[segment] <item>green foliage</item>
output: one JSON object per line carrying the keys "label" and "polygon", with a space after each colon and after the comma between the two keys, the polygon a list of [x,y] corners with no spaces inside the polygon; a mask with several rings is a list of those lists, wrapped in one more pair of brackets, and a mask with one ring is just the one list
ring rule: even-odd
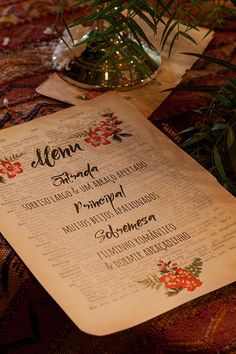
{"label": "green foliage", "polygon": [[[226,77],[226,83],[218,86],[196,86],[180,87],[176,90],[191,90],[203,92],[208,92],[212,98],[209,103],[209,106],[200,108],[196,111],[200,116],[200,122],[194,126],[182,132],[183,136],[189,135],[183,142],[182,147],[195,159],[217,177],[221,184],[233,194],[236,195],[236,141],[235,137],[236,133],[236,78],[232,77]],[[236,65],[221,60],[216,58],[197,54],[185,53],[216,63],[236,74]]]}
{"label": "green foliage", "polygon": [[17,153],[19,154],[14,154],[8,157],[4,156],[3,158],[0,158],[0,162],[5,162],[3,161],[12,162],[17,160],[24,154],[22,153]]}
{"label": "green foliage", "polygon": [[81,138],[86,137],[86,136],[88,133],[88,131],[83,131],[85,132],[81,132],[75,133],[71,136],[68,138]]}
{"label": "green foliage", "polygon": [[[82,43],[86,43],[93,58],[101,63],[108,61],[113,64],[116,71],[119,64],[123,64],[119,60],[131,59],[140,72],[148,76],[150,72],[149,68],[144,65],[147,55],[142,46],[143,41],[151,48],[153,47],[142,27],[136,19],[139,18],[156,34],[159,22],[165,26],[160,41],[162,49],[168,44],[170,53],[176,40],[181,37],[194,42],[189,30],[196,29],[200,25],[211,24],[209,31],[225,22],[225,18],[235,14],[235,7],[228,7],[229,1],[225,0],[190,0],[186,1],[172,0],[131,0],[127,1],[119,0],[106,1],[102,0],[82,0],[74,1],[72,6],[70,0],[62,0],[58,9],[58,13],[69,33],[71,28],[78,25],[88,25],[93,24],[94,29],[91,35],[86,37]],[[201,117],[201,122],[181,133],[187,136],[182,146],[189,154],[216,176],[223,185],[236,196],[236,142],[235,138],[236,100],[236,78],[228,78],[227,83],[221,86],[181,87],[182,90],[190,90],[206,92],[213,96],[209,106],[200,108],[196,111]],[[73,10],[85,5],[88,10],[87,14],[71,23],[66,23],[64,16],[64,11],[67,6]],[[221,65],[236,73],[235,65],[220,60],[216,58],[196,54],[186,53]],[[100,48],[104,54],[97,59],[96,54]],[[118,59],[116,55],[117,50],[121,53],[123,59]],[[236,6],[236,0],[231,0],[231,5]],[[120,140],[120,136],[114,138]]]}
{"label": "green foliage", "polygon": [[155,274],[151,274],[153,275],[148,275],[150,276],[146,278],[143,280],[137,282],[145,286],[146,287],[152,287],[150,288],[158,290],[161,285],[161,283],[157,275]]}
{"label": "green foliage", "polygon": [[[141,19],[155,34],[159,23],[164,24],[164,30],[160,40],[162,48],[166,45],[170,36],[169,51],[171,51],[175,42],[179,37],[183,37],[193,42],[195,41],[190,34],[190,29],[196,29],[199,25],[203,25],[211,21],[211,28],[223,23],[225,16],[231,15],[235,11],[227,6],[227,0],[191,0],[187,1],[171,0],[154,0],[150,1],[142,0],[128,0],[130,1],[118,0],[107,1],[101,0],[81,0],[75,1],[72,6],[70,0],[62,0],[58,9],[58,14],[62,18],[67,29],[71,28],[78,25],[85,25],[94,24],[94,33],[83,41],[90,45],[95,52],[101,42],[107,42],[108,46],[112,47],[111,42],[116,38],[118,33],[120,38],[119,47],[120,52],[128,45],[140,53],[144,59],[147,54],[142,47],[143,40],[151,49],[154,45],[150,42],[140,24],[138,23],[137,18]],[[88,10],[88,14],[72,22],[67,24],[64,19],[64,10],[66,6],[72,9],[76,9],[86,4]],[[130,41],[130,33],[134,41]],[[101,58],[104,62],[107,58]]]}
{"label": "green foliage", "polygon": [[175,289],[168,289],[168,291],[166,291],[166,295],[169,297],[174,296],[180,294],[178,293],[184,289],[182,288],[177,288]]}
{"label": "green foliage", "polygon": [[197,258],[188,266],[184,268],[188,270],[197,278],[198,278],[202,271],[202,267],[203,263],[201,259],[199,258]]}

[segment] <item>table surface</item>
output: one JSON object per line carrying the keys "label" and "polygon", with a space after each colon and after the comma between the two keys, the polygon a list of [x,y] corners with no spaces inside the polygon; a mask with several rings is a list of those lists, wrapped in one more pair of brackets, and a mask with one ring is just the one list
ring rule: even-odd
{"label": "table surface", "polygon": [[[97,337],[83,333],[78,329],[40,285],[2,236],[0,236],[0,354],[127,354],[146,354],[187,352],[194,353],[236,353],[236,287],[235,283],[206,295],[169,312],[131,329],[107,336]],[[48,33],[45,29],[52,26],[55,21],[56,0],[0,0],[0,129],[23,123],[35,118],[67,108],[69,105],[40,95],[34,89],[52,74],[51,55],[57,41],[56,35]],[[175,141],[176,132],[192,123],[195,118],[190,111],[206,101],[206,96],[195,93],[173,92],[151,116],[150,120]],[[217,30],[213,39],[204,53],[236,63],[236,20]],[[222,81],[226,73],[224,68],[199,60],[184,76],[181,84],[210,84]],[[5,98],[9,101],[9,108],[4,107]]]}

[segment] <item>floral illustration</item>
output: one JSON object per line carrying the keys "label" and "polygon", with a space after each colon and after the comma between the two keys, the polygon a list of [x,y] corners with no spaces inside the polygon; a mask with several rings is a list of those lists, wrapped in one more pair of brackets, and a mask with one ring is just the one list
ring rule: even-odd
{"label": "floral illustration", "polygon": [[90,143],[92,146],[96,147],[100,145],[105,145],[110,144],[110,141],[106,138],[108,137],[105,132],[104,134],[103,134],[98,131],[94,130],[96,131],[89,131],[85,139],[83,140],[87,143]]}
{"label": "floral illustration", "polygon": [[0,159],[0,183],[5,183],[5,181],[4,176],[5,176],[9,179],[15,178],[18,174],[22,174],[23,173],[23,169],[21,163],[22,162],[14,162],[23,154],[15,154],[8,158],[6,157],[3,158],[5,159]]}
{"label": "floral illustration", "polygon": [[84,141],[94,147],[98,147],[98,146],[111,144],[112,140],[117,140],[115,141],[121,142],[123,138],[131,136],[133,134],[124,133],[119,126],[122,123],[114,113],[106,113],[102,115],[103,119],[98,123],[95,124],[86,131],[82,133],[77,133],[72,136],[73,138],[75,137],[84,138]]}
{"label": "floral illustration", "polygon": [[154,274],[150,275],[145,279],[138,282],[146,287],[150,287],[157,290],[163,285],[165,286],[167,296],[177,295],[181,291],[184,289],[191,292],[202,285],[202,282],[198,279],[200,274],[202,270],[202,262],[200,258],[196,258],[188,267],[182,268],[178,267],[177,263],[167,262],[160,260],[158,265],[159,269],[159,274]]}
{"label": "floral illustration", "polygon": [[87,135],[84,139],[85,141],[95,147],[102,145],[106,145],[111,143],[111,139],[114,139],[120,142],[122,141],[122,138],[126,137],[131,136],[131,134],[123,133],[121,128],[117,127],[122,123],[114,113],[107,113],[102,115],[104,118],[104,120],[100,121],[100,123],[90,130]]}
{"label": "floral illustration", "polygon": [[82,95],[75,96],[78,98],[82,100],[83,100],[87,101],[97,97],[98,96],[102,94],[102,92],[96,91],[90,91],[86,92],[84,95],[80,96]]}

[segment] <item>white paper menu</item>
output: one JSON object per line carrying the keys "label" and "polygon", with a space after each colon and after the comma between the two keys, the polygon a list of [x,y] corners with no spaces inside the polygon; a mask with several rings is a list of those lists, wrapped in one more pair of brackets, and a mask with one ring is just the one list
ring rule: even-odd
{"label": "white paper menu", "polygon": [[82,331],[97,335],[104,335],[128,328],[159,315],[184,303],[234,281],[236,265],[236,207],[235,198],[222,188],[212,176],[167,138],[149,122],[132,106],[116,94],[108,93],[97,98],[92,101],[21,125],[0,131],[0,229],[5,237],[44,287]]}

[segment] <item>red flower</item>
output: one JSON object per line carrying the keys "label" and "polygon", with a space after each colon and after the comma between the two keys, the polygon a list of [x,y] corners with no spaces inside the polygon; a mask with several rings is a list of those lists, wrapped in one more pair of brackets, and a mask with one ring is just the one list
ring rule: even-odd
{"label": "red flower", "polygon": [[99,131],[102,132],[108,136],[110,136],[115,133],[117,133],[121,131],[122,130],[115,125],[108,121],[104,122],[104,120],[100,125],[100,126],[95,129],[95,131]]}
{"label": "red flower", "polygon": [[160,265],[159,266],[161,271],[162,269],[162,271],[167,269],[167,268],[166,264],[162,264]]}
{"label": "red flower", "polygon": [[107,117],[107,120],[110,120],[108,119],[112,120],[116,120],[119,118],[113,113],[106,113],[101,116],[106,117]]}
{"label": "red flower", "polygon": [[107,140],[107,135],[105,134],[98,134],[97,131],[91,131],[86,135],[88,136],[84,139],[85,141],[86,142],[94,146],[95,147],[102,145],[106,145],[111,143],[109,142],[111,141]]}
{"label": "red flower", "polygon": [[84,94],[86,95],[84,96],[85,100],[89,100],[95,98],[100,95],[102,94],[102,92],[96,91],[90,91]]}
{"label": "red flower", "polygon": [[3,168],[0,169],[0,173],[3,174],[7,174],[8,178],[12,178],[16,177],[16,174],[20,174],[23,173],[23,168],[22,170],[21,163],[19,162],[11,163],[7,161],[3,161],[5,162],[0,162],[0,166],[1,164]]}

